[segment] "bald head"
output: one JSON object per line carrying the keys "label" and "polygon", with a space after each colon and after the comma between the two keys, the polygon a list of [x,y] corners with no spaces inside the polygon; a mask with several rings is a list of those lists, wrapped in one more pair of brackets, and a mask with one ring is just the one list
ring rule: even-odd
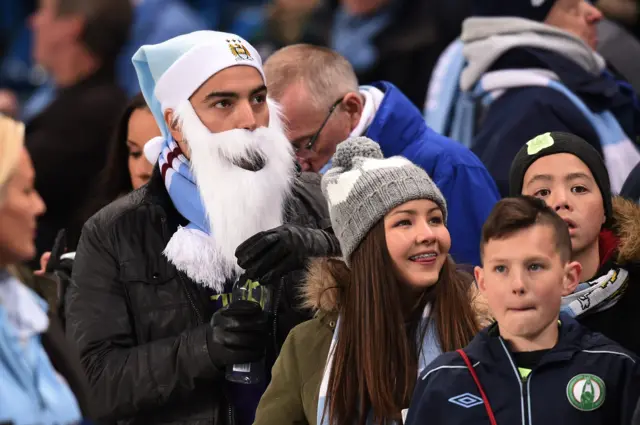
{"label": "bald head", "polygon": [[269,57],[264,66],[269,94],[275,101],[280,101],[288,88],[294,86],[302,86],[308,93],[310,101],[315,108],[326,109],[338,98],[350,92],[358,92],[358,81],[352,66],[345,58],[333,50],[323,47],[306,44],[297,44],[282,48]]}

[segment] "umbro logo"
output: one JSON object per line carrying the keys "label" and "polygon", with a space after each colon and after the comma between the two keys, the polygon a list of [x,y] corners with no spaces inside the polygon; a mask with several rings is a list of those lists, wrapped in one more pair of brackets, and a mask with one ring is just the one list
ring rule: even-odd
{"label": "umbro logo", "polygon": [[533,7],[538,7],[545,3],[546,0],[531,0],[531,3]]}
{"label": "umbro logo", "polygon": [[470,408],[478,405],[483,404],[483,399],[479,397],[470,393],[464,393],[451,398],[448,401],[459,406],[466,408]]}

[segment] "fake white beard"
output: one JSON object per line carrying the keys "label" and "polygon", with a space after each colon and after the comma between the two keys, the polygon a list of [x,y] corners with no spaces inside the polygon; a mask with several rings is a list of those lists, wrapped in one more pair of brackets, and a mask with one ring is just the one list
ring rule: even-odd
{"label": "fake white beard", "polygon": [[[163,252],[173,264],[195,281],[221,292],[226,281],[244,272],[237,264],[235,250],[243,242],[257,233],[277,227],[283,223],[285,201],[290,192],[295,170],[293,151],[285,135],[277,104],[269,101],[270,119],[269,127],[261,127],[252,132],[240,128],[220,133],[211,133],[202,123],[188,101],[183,101],[175,111],[183,135],[189,146],[191,167],[211,227],[209,236],[195,229],[180,228],[173,236]],[[258,171],[249,171],[239,167],[231,162],[249,158],[256,152],[262,155],[265,161],[263,168]]]}

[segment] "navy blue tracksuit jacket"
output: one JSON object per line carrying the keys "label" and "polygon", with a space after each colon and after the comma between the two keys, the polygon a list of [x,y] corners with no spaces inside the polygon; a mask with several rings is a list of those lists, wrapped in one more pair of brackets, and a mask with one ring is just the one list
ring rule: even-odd
{"label": "navy blue tracksuit jacket", "polygon": [[[562,316],[559,341],[556,346],[544,355],[526,379],[522,378],[505,341],[500,336],[496,325],[489,327],[476,336],[465,350],[479,378],[494,413],[498,425],[630,425],[640,394],[640,369],[635,357],[599,333],[592,333],[569,317]],[[418,380],[407,418],[407,425],[489,425],[489,418],[476,385],[461,356],[456,352],[443,354],[427,367]]]}

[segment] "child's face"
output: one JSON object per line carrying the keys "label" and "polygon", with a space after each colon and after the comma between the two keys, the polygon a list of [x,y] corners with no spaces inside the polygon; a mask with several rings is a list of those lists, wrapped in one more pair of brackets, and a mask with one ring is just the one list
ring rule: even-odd
{"label": "child's face", "polygon": [[528,169],[524,176],[522,194],[538,197],[546,202],[568,225],[572,243],[572,248],[574,255],[584,251],[597,242],[602,225],[605,220],[604,204],[601,193],[589,168],[577,156],[567,153],[560,153],[543,157],[534,162]]}
{"label": "child's face", "polygon": [[498,323],[502,337],[511,341],[516,340],[533,342],[543,337],[551,326],[556,326],[561,304],[561,297],[570,294],[578,284],[579,264],[563,262],[555,243],[553,227],[547,225],[535,225],[527,229],[521,230],[503,239],[491,239],[484,247],[483,268],[476,267],[475,274],[480,291],[486,296],[489,305]]}

